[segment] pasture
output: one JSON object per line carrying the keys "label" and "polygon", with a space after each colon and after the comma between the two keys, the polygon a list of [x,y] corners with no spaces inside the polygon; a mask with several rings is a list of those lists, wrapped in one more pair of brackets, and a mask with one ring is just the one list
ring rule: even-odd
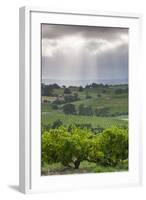
{"label": "pasture", "polygon": [[[64,125],[77,124],[77,123],[81,124],[88,123],[94,127],[99,126],[104,128],[108,128],[112,126],[128,126],[128,94],[127,85],[114,85],[110,86],[100,86],[89,88],[84,88],[80,89],[79,87],[69,87],[70,93],[68,94],[64,94],[65,89],[61,88],[53,89],[53,93],[54,97],[50,96],[47,97],[47,101],[42,101],[41,112],[42,113],[41,118],[42,126],[44,125],[51,124],[58,119],[62,121]],[[86,114],[82,115],[78,114],[79,105],[84,105],[85,107],[89,107],[93,110],[91,115]],[[77,112],[76,114],[68,113],[70,114],[65,114],[63,110],[64,105],[69,104],[69,103],[74,105],[75,109]],[[65,98],[75,94],[77,95],[77,99],[68,101],[65,101]],[[51,102],[53,98],[55,99],[64,98],[64,100]],[[96,114],[96,109],[103,111],[103,114]],[[54,105],[56,105],[56,109],[54,109]],[[43,96],[42,99],[46,99]],[[49,100],[50,97],[50,102]],[[104,111],[105,108],[105,113]]]}

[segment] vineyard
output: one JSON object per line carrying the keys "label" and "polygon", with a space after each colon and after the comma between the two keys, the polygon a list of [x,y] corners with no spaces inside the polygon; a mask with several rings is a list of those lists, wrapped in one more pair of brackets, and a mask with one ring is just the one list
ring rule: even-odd
{"label": "vineyard", "polygon": [[128,85],[106,85],[93,83],[84,87],[70,86],[71,87],[60,86],[56,84],[50,85],[42,85],[41,127],[42,135],[42,151],[41,158],[42,156],[41,171],[42,175],[66,174],[77,173],[111,172],[128,170]]}

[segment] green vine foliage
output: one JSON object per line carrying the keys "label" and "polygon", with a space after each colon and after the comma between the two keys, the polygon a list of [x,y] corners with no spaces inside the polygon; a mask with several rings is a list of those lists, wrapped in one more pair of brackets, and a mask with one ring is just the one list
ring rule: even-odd
{"label": "green vine foliage", "polygon": [[89,129],[85,128],[82,129],[73,125],[72,125],[68,131],[67,127],[61,126],[55,129],[51,129],[42,132],[42,165],[47,162],[48,164],[60,162],[62,165],[73,168],[78,169],[82,161],[94,162],[106,166],[115,166],[124,160],[128,158],[128,131],[129,130],[115,127],[108,129],[104,130],[102,133],[95,135]]}

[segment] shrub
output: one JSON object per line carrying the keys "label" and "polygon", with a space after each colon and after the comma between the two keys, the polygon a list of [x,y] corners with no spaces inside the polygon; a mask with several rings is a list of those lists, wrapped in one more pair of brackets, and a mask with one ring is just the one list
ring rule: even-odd
{"label": "shrub", "polygon": [[104,165],[113,166],[115,166],[122,161],[128,158],[128,133],[127,129],[116,128],[116,127],[114,128],[107,129],[99,136],[101,137],[100,140],[102,152],[104,153],[104,158],[102,161]]}
{"label": "shrub", "polygon": [[71,94],[71,90],[69,88],[65,88],[64,90],[64,94]]}
{"label": "shrub", "polygon": [[78,100],[79,100],[79,98],[77,93],[73,94],[75,95],[68,95],[64,97],[65,102],[72,102]]}
{"label": "shrub", "polygon": [[100,108],[96,108],[95,111],[96,116],[107,116],[109,113],[109,108],[107,107],[104,107]]}
{"label": "shrub", "polygon": [[58,110],[58,105],[54,103],[53,105],[52,103],[52,107],[54,110]]}
{"label": "shrub", "polygon": [[79,92],[85,91],[84,90],[84,89],[81,85],[79,88]]}
{"label": "shrub", "polygon": [[66,104],[63,106],[63,110],[65,114],[76,114],[76,112],[75,105],[73,104]]}
{"label": "shrub", "polygon": [[91,123],[87,123],[77,124],[76,122],[75,126],[81,128],[81,129],[86,128],[91,130],[92,128],[92,124]]}
{"label": "shrub", "polygon": [[79,115],[85,115],[89,116],[93,115],[93,111],[91,106],[85,106],[82,104],[80,104],[79,107],[79,113],[78,111]]}
{"label": "shrub", "polygon": [[98,126],[96,127],[91,129],[94,134],[102,133],[104,130],[104,128],[100,126]]}
{"label": "shrub", "polygon": [[97,97],[100,98],[101,96],[101,94],[97,94]]}
{"label": "shrub", "polygon": [[53,129],[58,128],[62,125],[63,125],[62,121],[58,119],[59,120],[54,121],[54,122],[52,126]]}
{"label": "shrub", "polygon": [[45,131],[49,131],[51,127],[52,126],[50,124],[46,124],[48,125],[41,124],[41,132],[43,133]]}
{"label": "shrub", "polygon": [[49,102],[45,99],[44,102],[45,103]]}

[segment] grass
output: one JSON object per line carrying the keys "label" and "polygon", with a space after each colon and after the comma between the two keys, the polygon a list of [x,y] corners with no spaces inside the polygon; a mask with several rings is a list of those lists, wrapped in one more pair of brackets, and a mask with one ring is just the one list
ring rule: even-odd
{"label": "grass", "polygon": [[89,173],[97,173],[112,172],[127,171],[128,169],[128,165],[124,165],[113,167],[106,167],[99,165],[98,165],[95,163],[84,161],[82,161],[80,165],[79,169],[76,169],[63,166],[61,163],[46,164],[41,168],[42,175],[61,175],[66,174]]}
{"label": "grass", "polygon": [[[73,87],[70,89],[72,93],[72,94],[77,93],[80,100],[75,101],[70,103],[75,104],[76,110],[77,110],[80,104],[84,104],[86,106],[91,106],[94,112],[96,108],[100,108],[105,107],[109,109],[108,113],[112,114],[117,113],[124,113],[128,112],[128,93],[115,94],[115,90],[119,88],[126,89],[128,85],[114,85],[104,89],[104,93],[103,94],[103,89],[102,87],[96,88],[86,88],[81,92],[80,92],[78,87]],[[87,123],[92,125],[92,127],[96,127],[99,126],[104,128],[108,128],[112,126],[128,126],[128,119],[127,115],[123,116],[111,117],[105,117],[107,116],[102,117],[93,116],[89,116],[69,115],[65,115],[63,111],[62,106],[65,104],[58,105],[59,109],[57,110],[53,110],[52,106],[53,105],[49,102],[45,103],[42,103],[42,125],[46,125],[51,124],[55,121],[59,119],[63,122],[64,125],[67,125],[76,123],[80,124]],[[63,95],[64,89],[62,88],[58,88],[60,89],[54,89],[54,93],[59,95]],[[91,97],[90,99],[86,99],[87,92]],[[100,96],[97,95],[100,94]]]}
{"label": "grass", "polygon": [[96,108],[105,106],[109,108],[109,111],[113,113],[118,112],[127,112],[128,107],[128,103],[127,98],[125,95],[116,95],[118,96],[113,98],[111,95],[107,95],[103,97],[93,97],[90,99],[85,99],[74,102],[72,103],[78,107],[80,104],[84,104],[84,105],[88,106],[92,105],[93,110],[94,109]]}
{"label": "grass", "polygon": [[41,107],[41,111],[44,112],[49,112],[53,111],[52,107],[50,103],[43,103]]}
{"label": "grass", "polygon": [[62,113],[60,113],[53,111],[55,112],[50,112],[42,114],[42,123],[43,125],[52,124],[55,120],[60,119],[63,123],[64,125],[77,124],[83,124],[88,123],[92,125],[92,127],[96,127],[99,126],[104,128],[108,128],[112,126],[127,126],[128,122],[126,120],[122,120],[115,117],[106,117],[88,116],[70,115],[66,115]]}
{"label": "grass", "polygon": [[[128,110],[128,92],[123,93],[119,94],[115,94],[116,89],[120,88],[123,89],[127,88],[127,85],[113,85],[115,86],[111,86],[105,89],[101,88],[83,88],[85,89],[81,92],[77,90],[80,90],[76,87],[70,89],[72,94],[77,93],[79,98],[79,100],[72,102],[71,103],[75,105],[75,106],[77,110],[80,104],[84,104],[86,106],[91,106],[94,112],[96,108],[98,108],[105,107],[109,109],[109,113],[113,114],[116,113],[120,113],[125,112],[125,114]],[[52,106],[53,105],[49,102],[42,104],[42,112],[53,112]],[[58,88],[60,89],[54,89],[54,94],[63,96],[64,93],[64,89],[62,88]],[[62,105],[59,105],[59,111],[57,112],[63,112],[62,108],[64,104],[60,104]],[[86,98],[87,93],[91,98]],[[103,91],[104,89],[104,93]]]}

